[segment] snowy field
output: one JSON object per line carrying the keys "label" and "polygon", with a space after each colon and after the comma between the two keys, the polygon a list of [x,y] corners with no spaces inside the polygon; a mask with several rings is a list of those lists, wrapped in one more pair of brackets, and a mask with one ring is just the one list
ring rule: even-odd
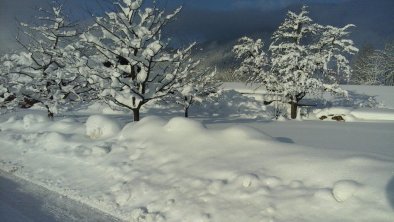
{"label": "snowy field", "polygon": [[[1,170],[77,202],[125,221],[219,221],[272,221],[279,222],[300,221],[311,222],[349,221],[367,222],[394,221],[394,87],[347,86],[349,99],[326,97],[326,108],[318,106],[310,108],[309,113],[297,120],[272,120],[272,107],[263,107],[263,90],[257,91],[237,83],[227,83],[225,93],[216,101],[192,108],[189,119],[182,118],[181,110],[170,109],[162,104],[153,104],[145,108],[140,122],[132,124],[130,114],[112,111],[100,104],[94,104],[63,113],[53,121],[48,121],[45,112],[37,108],[4,114],[0,118],[0,166]],[[318,120],[322,115],[342,115],[346,121]],[[0,218],[9,214],[2,208]],[[46,203],[37,200],[38,205]]]}

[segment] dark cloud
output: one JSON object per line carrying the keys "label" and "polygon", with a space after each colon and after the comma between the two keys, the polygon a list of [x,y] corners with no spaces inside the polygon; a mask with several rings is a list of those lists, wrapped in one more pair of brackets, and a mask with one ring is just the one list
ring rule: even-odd
{"label": "dark cloud", "polygon": [[[394,0],[388,0],[263,0],[157,0],[160,6],[169,10],[179,5],[183,5],[183,11],[176,21],[171,24],[165,32],[177,42],[183,44],[194,40],[224,42],[235,39],[241,36],[259,36],[268,40],[269,36],[283,20],[288,10],[298,11],[303,4],[309,4],[312,18],[319,23],[341,26],[352,22],[357,26],[352,35],[357,44],[371,43],[378,47],[382,47],[386,41],[394,39]],[[29,20],[35,14],[34,7],[48,5],[51,0],[0,0],[0,51],[4,51],[15,47],[14,39],[15,33],[15,17],[24,20]],[[64,0],[68,6],[72,16],[85,22],[87,8],[95,12],[102,10],[95,2],[109,2],[113,0]]]}
{"label": "dark cloud", "polygon": [[[305,1],[283,0],[278,1],[262,0],[243,0],[233,2],[241,7],[237,9],[222,10],[186,8],[175,23],[171,25],[168,31],[178,39],[185,42],[189,40],[210,41],[224,41],[233,40],[242,36],[258,36],[268,41],[269,36],[279,25],[284,19],[288,10],[299,11]],[[357,27],[352,30],[352,37],[358,46],[367,43],[372,44],[381,49],[386,42],[394,39],[394,0],[379,0],[375,1],[365,0],[316,0],[309,3],[310,16],[317,22],[321,24],[339,26],[343,26],[350,23],[355,24]],[[267,3],[265,10],[261,10],[261,7],[249,7],[253,2],[258,6],[263,3]]]}
{"label": "dark cloud", "polygon": [[174,36],[176,38],[185,41],[191,40],[206,41],[226,41],[245,35],[253,35],[271,32],[278,26],[284,16],[275,12],[269,12],[263,13],[259,10],[255,9],[243,9],[231,11],[216,11],[196,9],[189,9],[184,10],[175,22],[174,22],[168,27],[167,32]]}

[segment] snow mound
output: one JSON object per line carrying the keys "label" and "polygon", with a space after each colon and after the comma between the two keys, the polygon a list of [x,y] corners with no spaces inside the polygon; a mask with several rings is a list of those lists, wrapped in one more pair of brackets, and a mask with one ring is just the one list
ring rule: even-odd
{"label": "snow mound", "polygon": [[340,180],[335,183],[333,187],[332,192],[334,199],[339,202],[343,202],[347,200],[354,195],[361,185],[355,181],[351,180]]}
{"label": "snow mound", "polygon": [[364,109],[360,109],[354,110],[350,113],[354,116],[359,119],[368,120],[389,120],[394,121],[394,110],[392,109],[370,109],[362,108]]}
{"label": "snow mound", "polygon": [[211,101],[207,101],[202,104],[197,104],[191,107],[191,111],[193,114],[196,113],[201,116],[225,117],[229,117],[240,116],[246,118],[259,118],[257,117],[266,118],[271,117],[270,114],[273,110],[266,110],[271,107],[264,106],[263,100],[256,99],[252,96],[247,96],[240,93],[234,90],[224,90],[216,99]]}
{"label": "snow mound", "polygon": [[103,102],[99,101],[100,102],[94,102],[87,104],[82,105],[81,107],[76,110],[78,113],[91,114],[102,114],[115,115],[123,114],[127,113],[123,110],[115,110],[112,108],[107,104]]}
{"label": "snow mound", "polygon": [[202,132],[203,129],[205,129],[201,123],[193,120],[187,119],[183,117],[174,117],[176,118],[172,118],[165,126],[165,129],[170,132],[174,133],[185,134],[197,134],[201,132]]}
{"label": "snow mound", "polygon": [[231,138],[239,140],[242,139],[249,139],[268,140],[270,141],[275,140],[272,137],[258,130],[251,127],[245,126],[234,126],[223,130],[222,135],[225,137],[230,139]]}
{"label": "snow mound", "polygon": [[148,135],[153,134],[158,135],[154,133],[158,131],[157,130],[162,128],[166,123],[164,120],[158,117],[154,116],[150,116],[144,118],[137,122],[133,122],[128,124],[124,126],[120,133],[119,140],[126,140],[131,139],[144,138]]}
{"label": "snow mound", "polygon": [[326,120],[331,120],[332,115],[333,116],[342,116],[342,118],[346,121],[364,120],[373,121],[386,121],[384,120],[393,121],[394,119],[394,110],[390,109],[382,109],[366,108],[362,108],[356,109],[344,107],[334,107],[332,108],[320,109],[314,110],[314,114],[316,118],[318,118],[327,117]]}
{"label": "snow mound", "polygon": [[48,117],[44,116],[45,115],[35,114],[28,114],[23,117],[23,125],[25,129],[27,129],[34,125],[34,124],[39,123],[43,123],[48,121]]}
{"label": "snow mound", "polygon": [[237,184],[245,188],[254,187],[258,186],[260,181],[260,177],[259,179],[258,175],[251,173],[247,174],[245,174],[241,175],[236,178],[236,184]]}
{"label": "snow mound", "polygon": [[[386,200],[388,181],[392,176],[394,165],[392,151],[385,157],[371,149],[365,154],[353,145],[345,146],[355,137],[347,135],[345,140],[332,141],[344,145],[347,150],[323,149],[282,142],[272,138],[288,138],[286,132],[299,133],[308,138],[319,139],[328,136],[327,127],[354,133],[354,129],[366,124],[335,124],[312,121],[277,123],[256,123],[252,126],[258,128],[258,124],[265,125],[262,131],[249,127],[241,127],[241,122],[226,124],[217,128],[207,128],[197,121],[185,118],[174,118],[167,121],[157,117],[147,117],[138,122],[129,123],[121,130],[113,117],[91,116],[86,123],[78,121],[85,116],[75,119],[65,119],[36,124],[28,129],[23,129],[23,118],[0,123],[0,169],[15,173],[43,186],[127,221],[226,221],[230,222],[247,221],[292,221],[295,217],[305,222],[320,221],[389,221],[393,214],[391,204]],[[280,133],[269,131],[267,127],[274,128],[283,123]],[[369,128],[368,133],[377,133],[375,128]],[[87,139],[86,134],[100,140]],[[305,133],[317,131],[322,130],[319,134]],[[385,127],[394,128],[392,122]],[[267,136],[265,130],[275,137]],[[100,139],[109,135],[109,139]],[[341,214],[336,213],[340,208]]]}
{"label": "snow mound", "polygon": [[119,133],[121,129],[120,125],[115,121],[107,117],[99,115],[93,115],[88,118],[86,124],[86,135],[93,139],[109,138]]}

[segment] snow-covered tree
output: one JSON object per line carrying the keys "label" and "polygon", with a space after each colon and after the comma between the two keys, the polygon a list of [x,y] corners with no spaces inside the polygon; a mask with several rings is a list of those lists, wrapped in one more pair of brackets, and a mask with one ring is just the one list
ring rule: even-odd
{"label": "snow-covered tree", "polygon": [[53,118],[54,114],[57,113],[59,105],[81,100],[81,95],[91,90],[87,88],[87,82],[83,77],[80,72],[88,60],[82,56],[72,43],[72,41],[77,35],[74,23],[70,22],[64,12],[62,3],[54,2],[52,8],[48,10],[41,8],[39,10],[39,15],[33,24],[20,23],[20,32],[16,39],[19,44],[24,48],[25,52],[11,55],[8,62],[9,76],[13,76],[11,79],[20,85],[16,93],[18,98],[24,97],[39,102],[47,109],[49,118]]}
{"label": "snow-covered tree", "polygon": [[190,52],[191,47],[181,50],[170,50],[168,46],[168,40],[162,38],[162,31],[169,22],[173,20],[180,10],[180,8],[168,14],[157,8],[153,3],[153,8],[143,7],[144,0],[123,0],[114,2],[116,10],[108,12],[102,17],[97,17],[93,26],[88,29],[90,30],[82,35],[82,40],[91,46],[96,52],[95,56],[91,57],[96,61],[97,66],[95,67],[96,73],[90,76],[91,82],[97,83],[100,97],[110,104],[125,108],[133,111],[134,122],[140,120],[140,108],[149,101],[165,97],[170,93],[175,92],[175,88],[180,87],[178,79],[182,77],[184,73],[188,72],[189,65],[185,65],[187,62],[184,55]]}
{"label": "snow-covered tree", "polygon": [[[358,52],[358,50],[351,39],[348,39],[349,33],[350,35],[349,29],[356,27],[352,24],[348,24],[343,27],[336,27],[328,25],[324,26],[319,25],[317,36],[319,40],[315,46],[311,44],[311,51],[317,59],[317,64],[318,70],[322,76],[321,75],[322,82],[328,83],[349,82],[352,70],[347,55],[353,55]],[[336,91],[331,87],[324,90]],[[339,94],[343,91],[339,89]],[[317,77],[321,77],[318,74]]]}
{"label": "snow-covered tree", "polygon": [[353,70],[352,77],[352,82],[357,84],[376,85],[394,85],[394,42],[386,44],[385,48],[382,50],[377,50],[370,46],[364,46],[357,55],[353,62],[352,66]]}
{"label": "snow-covered tree", "polygon": [[381,69],[383,76],[384,80],[384,84],[387,85],[394,86],[394,40],[386,45],[383,51],[379,51],[378,53],[378,57],[381,62]]}
{"label": "snow-covered tree", "polygon": [[354,54],[358,49],[354,46],[353,41],[347,38],[349,34],[348,30],[355,25],[347,25],[341,28],[330,26],[324,26],[314,23],[308,15],[308,11],[305,5],[299,14],[289,11],[285,20],[274,33],[271,38],[272,42],[269,47],[269,55],[267,56],[262,49],[263,45],[261,39],[255,40],[245,37],[240,39],[239,44],[235,46],[233,50],[237,58],[242,60],[240,68],[236,70],[235,74],[246,76],[246,83],[258,83],[263,85],[270,92],[274,94],[277,99],[280,94],[280,100],[291,104],[291,117],[296,119],[297,113],[297,108],[301,100],[308,94],[320,93],[322,91],[326,91],[341,94],[347,93],[339,87],[338,83],[344,80],[348,80],[351,72],[349,62],[346,56],[349,54]]}
{"label": "snow-covered tree", "polygon": [[351,78],[351,82],[356,84],[375,85],[379,85],[383,84],[384,80],[381,69],[382,66],[378,51],[374,49],[371,45],[366,45],[361,48],[359,52],[355,57],[352,63],[352,70],[353,70]]}
{"label": "snow-covered tree", "polygon": [[29,55],[23,52],[17,54],[10,54],[12,55],[6,54],[0,58],[0,103],[2,108],[6,108],[7,110],[11,110],[18,106],[20,102],[24,100],[24,98],[20,93],[22,85],[20,80],[20,75],[11,72],[11,70],[20,65],[25,63],[28,59]]}
{"label": "snow-covered tree", "polygon": [[347,39],[348,31],[354,25],[347,25],[342,28],[338,28],[331,26],[322,26],[314,23],[308,15],[307,7],[304,6],[299,14],[289,11],[285,20],[279,27],[272,37],[272,42],[269,48],[271,55],[271,74],[276,76],[279,88],[274,88],[278,85],[268,85],[267,89],[271,91],[279,91],[291,105],[291,117],[296,119],[299,102],[308,94],[318,93],[322,91],[328,91],[334,93],[346,94],[347,93],[338,86],[338,82],[343,76],[346,80],[350,74],[350,70],[349,62],[346,57],[347,54],[353,54],[358,51],[354,46],[353,41]]}
{"label": "snow-covered tree", "polygon": [[0,108],[12,109],[12,108],[16,106],[14,101],[15,99],[15,95],[13,94],[11,89],[12,87],[7,74],[8,73],[8,69],[7,65],[8,55],[3,55],[5,56],[0,57]]}
{"label": "snow-covered tree", "polygon": [[308,94],[320,93],[322,91],[328,91],[333,93],[346,94],[346,92],[339,87],[338,83],[349,78],[351,70],[347,56],[349,54],[354,54],[358,49],[354,47],[353,41],[347,38],[349,34],[348,29],[354,25],[347,25],[341,28],[330,26],[324,26],[314,23],[308,15],[308,11],[305,5],[299,14],[289,11],[285,20],[274,33],[271,38],[272,42],[269,47],[269,55],[265,54],[262,49],[263,45],[261,39],[255,40],[245,37],[239,40],[239,44],[234,47],[233,51],[236,55],[236,58],[242,60],[240,68],[235,71],[235,74],[242,75],[247,83],[256,83],[261,84],[270,92],[275,96],[275,100],[281,100],[291,104],[291,117],[296,119],[299,102]]}
{"label": "snow-covered tree", "polygon": [[244,79],[247,84],[259,83],[267,85],[269,82],[273,82],[276,80],[271,78],[275,77],[269,74],[269,70],[270,66],[269,59],[265,52],[263,50],[263,41],[260,39],[254,40],[245,36],[238,40],[238,44],[233,47],[233,52],[235,53],[236,59],[241,60],[241,66],[233,72],[237,79]]}
{"label": "snow-covered tree", "polygon": [[169,101],[175,100],[174,102],[182,106],[184,111],[184,116],[187,117],[189,116],[189,109],[193,104],[198,103],[202,103],[204,100],[211,99],[216,95],[218,95],[219,89],[222,83],[215,78],[216,74],[216,69],[212,70],[211,68],[204,68],[200,67],[201,60],[194,61],[189,50],[189,53],[182,54],[183,68],[184,72],[182,72],[179,76],[176,81],[177,82],[174,86],[175,91],[169,94],[169,98],[165,98]]}

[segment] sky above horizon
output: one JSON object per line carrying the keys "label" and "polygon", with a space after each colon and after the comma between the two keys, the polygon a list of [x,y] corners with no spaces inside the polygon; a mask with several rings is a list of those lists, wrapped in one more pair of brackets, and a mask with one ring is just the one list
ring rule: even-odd
{"label": "sky above horizon", "polygon": [[[190,41],[224,41],[233,39],[243,35],[253,35],[272,32],[284,18],[287,9],[296,5],[299,6],[303,4],[311,5],[311,15],[315,16],[319,22],[342,26],[348,23],[356,23],[362,20],[361,29],[364,25],[363,36],[360,41],[373,41],[377,38],[383,38],[382,30],[376,30],[381,26],[390,26],[394,20],[393,14],[394,8],[394,0],[377,0],[373,1],[365,0],[157,0],[159,5],[163,8],[171,9],[179,5],[183,5],[183,11],[177,20],[168,31],[174,33],[176,39],[184,39],[185,42]],[[0,0],[0,52],[12,49],[16,47],[14,39],[16,35],[16,19],[23,21],[31,21],[36,12],[34,8],[48,6],[52,0]],[[101,9],[97,2],[107,2],[113,0],[64,0],[73,18],[86,21],[89,17],[87,11],[99,12]],[[376,14],[375,21],[371,16],[358,15],[367,13],[371,6],[371,2],[379,3],[385,2],[380,8],[374,9],[377,12],[370,12],[373,16]],[[391,37],[394,32],[393,28],[388,27],[386,33]],[[341,8],[339,7],[353,1],[357,4],[348,4],[347,8]],[[376,20],[381,21],[387,21],[383,24],[375,24]],[[366,18],[371,18],[371,28],[368,27],[369,24]],[[358,10],[357,14],[352,15],[352,9]],[[365,4],[358,4],[360,2]]]}

